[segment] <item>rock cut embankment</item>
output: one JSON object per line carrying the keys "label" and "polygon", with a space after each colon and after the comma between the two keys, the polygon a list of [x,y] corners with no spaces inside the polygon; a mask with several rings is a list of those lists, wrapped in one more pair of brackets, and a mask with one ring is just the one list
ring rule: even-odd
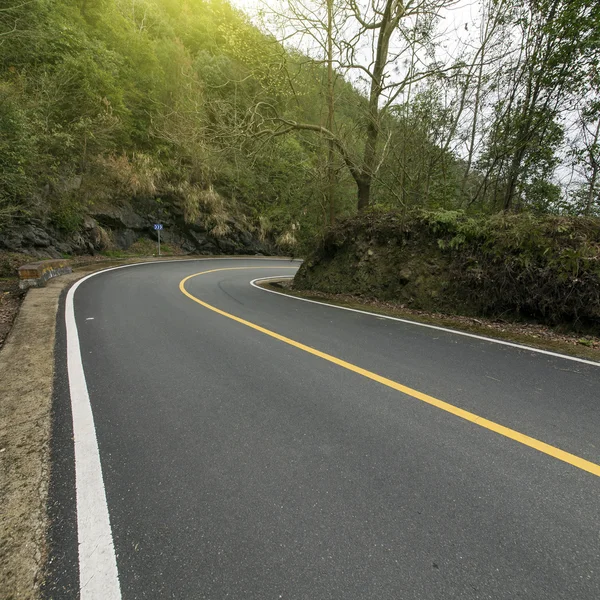
{"label": "rock cut embankment", "polygon": [[274,244],[258,239],[254,232],[249,230],[245,224],[232,217],[227,220],[225,234],[217,235],[200,219],[188,223],[176,206],[167,207],[159,217],[125,202],[113,205],[91,207],[83,217],[79,226],[67,231],[55,225],[50,218],[33,218],[16,220],[0,229],[0,250],[25,254],[39,258],[60,258],[66,255],[81,255],[112,250],[129,250],[136,242],[147,240],[155,242],[158,238],[153,224],[160,221],[164,227],[161,233],[162,242],[178,249],[178,253],[211,255],[226,254],[258,254],[269,255],[277,252]]}
{"label": "rock cut embankment", "polygon": [[419,212],[408,214],[372,212],[341,222],[327,232],[314,253],[305,260],[294,281],[294,289],[335,294],[346,294],[396,302],[411,308],[455,314],[532,320],[551,325],[560,324],[596,332],[600,331],[600,219],[592,218],[501,214],[485,218],[470,218],[459,211]]}

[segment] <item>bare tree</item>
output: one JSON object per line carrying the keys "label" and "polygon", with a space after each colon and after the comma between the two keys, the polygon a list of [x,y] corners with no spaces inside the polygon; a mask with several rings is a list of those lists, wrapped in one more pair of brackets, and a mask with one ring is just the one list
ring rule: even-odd
{"label": "bare tree", "polygon": [[[323,136],[338,153],[351,174],[356,185],[358,211],[370,206],[372,186],[387,150],[386,144],[380,144],[382,129],[390,110],[411,86],[457,68],[456,63],[444,64],[435,57],[436,28],[441,10],[455,4],[457,0],[376,0],[360,3],[355,0],[328,0],[326,5],[308,0],[291,0],[288,15],[282,11],[276,14],[287,16],[286,25],[277,37],[283,42],[296,43],[312,60],[325,62],[331,75],[333,70],[347,77],[364,93],[365,101],[362,107],[360,153],[356,153],[344,139],[343,132],[335,130],[335,121],[329,116],[326,125],[299,121],[279,112],[272,103],[259,102],[254,108],[251,121],[255,135],[269,137],[283,135],[294,130],[312,131]],[[332,87],[328,76],[328,107],[334,104]],[[316,42],[317,53],[310,51],[316,47],[306,43],[307,38]]]}
{"label": "bare tree", "polygon": [[574,141],[574,147],[571,152],[575,169],[579,177],[580,185],[575,194],[577,202],[581,207],[581,212],[586,215],[592,214],[595,205],[600,199],[600,100],[591,101],[585,108],[579,110],[577,122],[578,135]]}
{"label": "bare tree", "polygon": [[[482,137],[481,126],[484,117],[481,113],[485,99],[489,94],[489,86],[494,80],[489,71],[498,71],[501,63],[507,53],[507,43],[504,38],[505,26],[512,4],[511,0],[482,0],[478,25],[479,37],[472,60],[470,60],[462,81],[462,88],[459,93],[459,106],[456,117],[456,127],[460,126],[463,112],[467,114],[464,120],[466,127],[466,131],[464,152],[466,161],[461,183],[460,192],[461,201],[467,195],[467,186],[478,149]],[[455,134],[456,128],[450,133]]]}

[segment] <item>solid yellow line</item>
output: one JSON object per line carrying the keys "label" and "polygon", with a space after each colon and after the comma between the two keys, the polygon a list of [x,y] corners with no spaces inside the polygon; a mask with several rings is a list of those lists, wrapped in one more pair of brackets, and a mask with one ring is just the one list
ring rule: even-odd
{"label": "solid yellow line", "polygon": [[[600,477],[600,465],[589,461],[541,441],[499,424],[426,394],[418,391],[355,365],[279,334],[217,308],[195,297],[185,289],[185,283],[191,278],[210,273],[229,270],[243,270],[254,267],[233,267],[214,269],[190,275],[181,281],[179,287],[182,293],[195,302],[214,312],[294,347],[299,349],[407,395],[503,436],[590,473]],[[256,267],[260,268],[296,268],[294,267]]]}

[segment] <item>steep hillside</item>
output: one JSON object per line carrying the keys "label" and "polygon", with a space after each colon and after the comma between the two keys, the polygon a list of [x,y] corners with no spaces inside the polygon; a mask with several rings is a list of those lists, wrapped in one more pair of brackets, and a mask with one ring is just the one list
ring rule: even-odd
{"label": "steep hillside", "polygon": [[[277,76],[282,64],[293,70],[293,57],[250,24],[245,16],[223,0],[93,0],[39,0],[35,2],[8,1],[0,12],[0,247],[48,255],[103,249],[96,236],[123,249],[135,237],[151,235],[150,223],[160,218],[188,250],[252,247],[239,238],[276,243],[286,251],[302,237],[309,238],[323,223],[321,160],[325,145],[300,132],[265,143],[248,135],[242,125],[247,112],[260,100],[282,107],[291,103],[299,116],[318,120],[323,103],[320,93],[319,65],[305,67],[298,80],[301,90],[297,93]],[[135,227],[114,222],[105,215],[114,211],[137,215]],[[109,235],[94,232],[93,215],[103,215],[96,221]],[[342,80],[339,93],[359,97]],[[208,243],[198,242],[196,232],[206,236]],[[135,231],[123,236],[121,229]]]}
{"label": "steep hillside", "polygon": [[[583,3],[562,2],[559,23],[578,23],[566,32],[556,63],[518,62],[516,47],[494,63],[493,72],[473,77],[482,51],[473,45],[458,64],[411,75],[398,68],[392,51],[380,76],[389,84],[389,103],[372,100],[362,78],[369,80],[369,57],[354,56],[366,63],[355,65],[348,49],[377,43],[377,7],[369,7],[375,24],[362,30],[359,41],[344,19],[356,17],[354,3],[341,3],[331,74],[319,46],[293,45],[287,34],[275,39],[224,0],[5,0],[0,10],[0,249],[48,256],[128,248],[140,238],[153,239],[152,222],[164,221],[166,233],[181,252],[272,251],[307,253],[328,223],[355,213],[359,205],[395,209],[453,209],[488,215],[501,210],[593,215],[598,213],[597,83],[580,84],[597,57],[598,43],[588,33],[594,22]],[[414,61],[420,54],[412,43],[417,36],[424,48],[437,38],[409,18],[395,29],[394,38]],[[579,104],[587,106],[580,117],[580,141],[566,148],[563,110]],[[495,13],[507,7],[490,3],[492,24],[505,23],[513,45],[519,41],[520,13]],[[540,40],[557,38],[546,18],[543,5],[531,6]],[[539,103],[549,96],[562,111],[545,111],[522,100],[533,87],[540,88]],[[558,163],[579,173],[577,182],[562,188],[555,177]],[[301,38],[312,22],[308,17],[293,22]],[[487,93],[490,118],[477,114]],[[544,75],[553,64],[564,79]],[[529,74],[536,81],[515,77],[510,73]],[[597,133],[585,147],[589,130]],[[279,17],[286,23],[287,5]]]}

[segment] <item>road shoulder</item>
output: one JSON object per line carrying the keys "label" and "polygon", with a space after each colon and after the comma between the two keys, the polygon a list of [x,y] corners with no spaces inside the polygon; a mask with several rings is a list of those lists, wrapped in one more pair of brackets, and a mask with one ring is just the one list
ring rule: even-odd
{"label": "road shoulder", "polygon": [[0,502],[3,508],[0,518],[0,597],[26,599],[39,597],[47,554],[46,547],[47,518],[46,509],[49,473],[49,450],[54,369],[55,326],[59,299],[63,289],[81,277],[83,272],[51,280],[45,288],[32,289],[27,294],[0,355],[0,387],[3,391],[0,406],[0,471],[1,475]]}

